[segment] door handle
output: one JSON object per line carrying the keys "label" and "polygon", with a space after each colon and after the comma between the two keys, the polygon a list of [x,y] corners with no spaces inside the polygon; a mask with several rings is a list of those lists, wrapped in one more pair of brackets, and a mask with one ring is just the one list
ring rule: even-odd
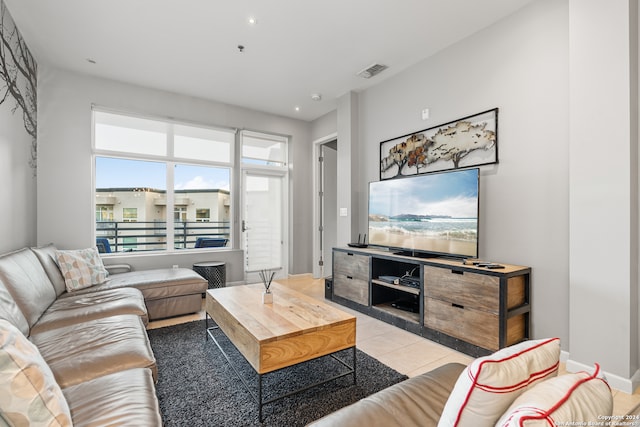
{"label": "door handle", "polygon": [[246,227],[246,223],[245,220],[242,220],[242,232],[244,232],[248,230],[250,228]]}

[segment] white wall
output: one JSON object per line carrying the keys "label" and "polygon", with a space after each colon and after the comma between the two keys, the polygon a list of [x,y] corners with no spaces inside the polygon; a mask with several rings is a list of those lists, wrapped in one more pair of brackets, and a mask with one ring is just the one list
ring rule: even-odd
{"label": "white wall", "polygon": [[0,253],[6,252],[35,244],[36,240],[36,182],[35,171],[29,166],[32,139],[25,131],[21,111],[17,110],[15,114],[10,113],[13,106],[13,100],[10,96],[4,104],[0,105]]}
{"label": "white wall", "polygon": [[[446,49],[406,71],[360,94],[359,99],[360,129],[360,232],[365,232],[367,207],[366,183],[379,179],[379,143],[384,140],[427,128],[495,107],[499,107],[499,165],[481,167],[480,258],[532,267],[532,332],[534,337],[559,336],[565,350],[569,345],[568,226],[568,5],[566,1],[540,0],[494,25]],[[430,108],[431,119],[422,122],[420,113],[423,108]]]}
{"label": "white wall", "polygon": [[[578,370],[599,361],[612,375],[607,375],[611,383],[637,375],[638,363],[638,166],[637,21],[637,0],[611,0],[605,3],[570,0],[570,168],[570,322],[571,332],[569,370]],[[603,355],[602,348],[612,350]]]}
{"label": "white wall", "polygon": [[337,189],[336,198],[339,214],[337,220],[337,246],[345,246],[349,243],[357,241],[358,229],[359,214],[358,195],[362,192],[359,180],[360,163],[362,154],[360,150],[359,129],[358,95],[352,91],[338,98],[337,121],[338,148],[337,159],[337,180],[340,184]]}
{"label": "white wall", "polygon": [[[38,177],[38,192],[37,239],[40,244],[52,242],[61,248],[75,248],[93,245],[92,200],[91,123],[91,103],[114,109],[190,121],[198,123],[291,135],[291,201],[293,214],[291,220],[290,273],[307,273],[311,271],[311,190],[310,163],[311,159],[310,126],[307,122],[281,117],[205,100],[78,74],[51,68],[40,69],[39,82],[40,116],[40,169]],[[158,261],[172,266],[171,260],[157,257]],[[237,220],[237,196],[235,215]]]}
{"label": "white wall", "polygon": [[311,140],[315,141],[337,132],[337,110],[332,110],[332,111],[318,118],[311,122]]}

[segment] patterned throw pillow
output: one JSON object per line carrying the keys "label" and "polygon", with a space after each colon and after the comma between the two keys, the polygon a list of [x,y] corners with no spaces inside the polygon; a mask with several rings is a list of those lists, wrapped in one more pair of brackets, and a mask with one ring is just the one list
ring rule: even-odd
{"label": "patterned throw pillow", "polygon": [[77,250],[60,250],[56,251],[56,258],[58,265],[65,280],[65,285],[68,292],[81,289],[103,283],[106,279],[108,274],[104,266],[96,248],[89,248]]}
{"label": "patterned throw pillow", "polygon": [[53,374],[35,346],[10,323],[0,319],[0,425],[3,420],[9,425],[22,426],[71,426],[72,422],[69,407],[60,388],[56,382]]}
{"label": "patterned throw pillow", "polygon": [[438,427],[475,427],[494,426],[504,412],[520,394],[537,383],[557,375],[559,365],[560,345],[558,338],[526,341],[500,350],[492,355],[475,359],[460,375],[446,403]]}
{"label": "patterned throw pillow", "polygon": [[495,426],[502,427],[547,427],[551,425],[616,425],[616,421],[610,421],[613,410],[613,398],[611,390],[603,376],[599,374],[599,367],[596,363],[595,371],[592,375],[585,372],[562,375],[539,384],[527,391],[517,398]]}

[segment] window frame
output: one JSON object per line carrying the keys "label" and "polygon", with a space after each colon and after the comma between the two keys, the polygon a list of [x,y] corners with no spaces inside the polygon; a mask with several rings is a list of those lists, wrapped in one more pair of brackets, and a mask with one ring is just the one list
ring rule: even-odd
{"label": "window frame", "polygon": [[[93,241],[97,237],[96,216],[96,157],[114,158],[138,161],[150,161],[164,163],[166,168],[166,248],[145,252],[149,254],[160,255],[188,251],[218,251],[225,248],[191,248],[175,249],[175,230],[174,217],[176,192],[175,186],[174,171],[176,165],[188,165],[217,168],[224,168],[229,170],[229,195],[230,201],[229,224],[229,239],[232,247],[234,247],[236,224],[234,213],[234,209],[237,190],[236,176],[238,149],[238,129],[222,127],[163,117],[153,116],[116,110],[92,105],[91,112],[91,129],[92,169],[91,173],[93,206],[92,211],[92,231]],[[123,116],[128,118],[159,121],[166,125],[166,136],[167,140],[166,155],[141,154],[96,148],[96,112]],[[231,138],[230,147],[230,158],[229,162],[183,158],[174,156],[174,126],[192,127],[228,133]],[[115,253],[102,255],[120,255]]]}

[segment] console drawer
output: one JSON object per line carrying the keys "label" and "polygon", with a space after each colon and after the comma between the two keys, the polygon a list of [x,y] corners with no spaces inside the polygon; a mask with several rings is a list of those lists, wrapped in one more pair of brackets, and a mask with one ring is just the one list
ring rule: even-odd
{"label": "console drawer", "polygon": [[499,312],[499,278],[493,276],[478,274],[466,271],[428,266],[424,266],[425,296],[442,300],[468,307],[493,313],[497,315]]}
{"label": "console drawer", "polygon": [[340,274],[363,280],[368,282],[370,267],[370,257],[365,255],[361,255],[349,252],[334,251],[333,260],[333,269],[334,275]]}
{"label": "console drawer", "polygon": [[[471,308],[466,306],[431,298],[424,298],[424,322],[426,327],[442,332],[448,335],[493,351],[499,350],[499,315]],[[522,341],[526,336],[524,314],[507,319],[506,346]]]}
{"label": "console drawer", "polygon": [[334,269],[333,282],[333,294],[365,306],[369,306],[369,284],[368,279],[365,280],[340,273],[335,273]]}

